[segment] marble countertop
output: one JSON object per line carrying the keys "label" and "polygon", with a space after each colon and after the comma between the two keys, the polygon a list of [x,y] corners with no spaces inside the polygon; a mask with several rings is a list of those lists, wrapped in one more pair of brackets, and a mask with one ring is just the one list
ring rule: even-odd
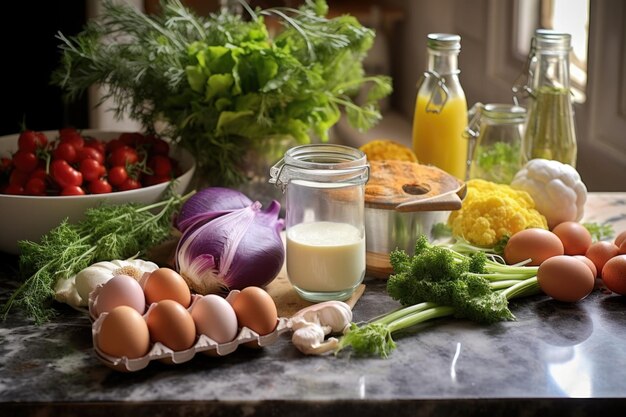
{"label": "marble countertop", "polygon": [[[456,319],[441,319],[396,336],[397,348],[388,359],[358,358],[347,355],[316,357],[303,356],[292,345],[288,334],[283,334],[275,344],[258,350],[242,348],[229,355],[218,358],[200,355],[181,365],[152,364],[137,373],[118,373],[102,365],[92,350],[90,321],[83,314],[59,305],[60,315],[48,324],[36,327],[14,312],[0,327],[0,415],[75,416],[270,416],[312,416],[324,413],[369,416],[459,416],[490,415],[521,416],[622,415],[626,404],[626,298],[597,291],[577,304],[558,303],[542,295],[510,302],[517,320],[487,326]],[[617,231],[626,230],[626,193],[590,193],[585,221],[610,222]],[[398,305],[385,294],[383,281],[372,279],[354,309],[355,320],[367,320]],[[17,266],[15,257],[0,255],[2,276],[13,274]],[[6,280],[0,281],[0,302],[4,301],[16,284]]]}

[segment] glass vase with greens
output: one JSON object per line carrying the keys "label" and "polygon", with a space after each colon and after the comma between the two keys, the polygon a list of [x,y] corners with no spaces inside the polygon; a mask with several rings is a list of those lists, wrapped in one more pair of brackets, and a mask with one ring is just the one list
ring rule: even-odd
{"label": "glass vase with greens", "polygon": [[[59,34],[62,62],[53,75],[53,82],[62,88],[70,99],[77,97],[93,85],[105,85],[108,91],[102,101],[112,97],[116,115],[126,114],[142,123],[146,131],[164,135],[194,154],[205,181],[212,185],[232,186],[246,181],[246,157],[251,151],[266,154],[273,149],[277,160],[283,153],[286,141],[293,144],[328,140],[329,129],[338,122],[343,111],[352,126],[360,130],[368,130],[381,119],[378,101],[391,93],[391,82],[388,77],[365,74],[362,63],[376,35],[350,15],[327,18],[328,8],[325,0],[306,0],[299,9],[280,7],[255,10],[242,0],[243,15],[225,9],[205,17],[196,15],[177,0],[162,0],[159,15],[148,15],[130,6],[104,1],[102,14],[96,19],[88,22],[83,31],[73,38]],[[281,25],[275,34],[270,29],[269,21],[278,21]],[[367,91],[364,99],[356,100],[357,93]]]}

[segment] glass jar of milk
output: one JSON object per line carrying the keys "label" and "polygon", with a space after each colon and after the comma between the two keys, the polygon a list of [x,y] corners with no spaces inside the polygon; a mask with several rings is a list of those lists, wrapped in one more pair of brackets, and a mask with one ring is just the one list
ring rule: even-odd
{"label": "glass jar of milk", "polygon": [[280,187],[285,194],[286,216],[286,244],[287,272],[290,282],[301,297],[312,302],[348,299],[363,280],[366,266],[365,259],[364,200],[365,185],[369,177],[369,167],[365,154],[357,149],[341,145],[313,144],[290,148],[283,158],[270,169],[270,182]]}

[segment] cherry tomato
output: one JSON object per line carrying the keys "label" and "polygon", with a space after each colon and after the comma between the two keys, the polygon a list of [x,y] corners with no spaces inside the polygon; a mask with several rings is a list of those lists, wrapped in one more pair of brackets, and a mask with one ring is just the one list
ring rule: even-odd
{"label": "cherry tomato", "polygon": [[172,165],[171,161],[168,156],[160,155],[153,155],[150,159],[148,163],[148,167],[153,171],[153,175],[158,177],[171,176],[172,170]]}
{"label": "cherry tomato", "polygon": [[53,153],[53,158],[55,159],[67,161],[68,163],[72,163],[77,161],[77,152],[75,146],[68,142],[60,142],[57,147]]}
{"label": "cherry tomato", "polygon": [[60,143],[70,143],[75,149],[79,149],[84,146],[85,142],[83,138],[78,131],[72,128],[60,129]]}
{"label": "cherry tomato", "polygon": [[33,153],[35,153],[38,148],[43,148],[47,143],[47,139],[45,135],[41,132],[37,132],[30,130],[26,130],[21,132],[18,138],[18,149],[21,150]]}
{"label": "cherry tomato", "polygon": [[144,135],[138,132],[125,132],[127,133],[123,133],[119,136],[119,140],[122,141],[125,145],[130,146],[135,146],[139,144],[145,143],[145,139]]}
{"label": "cherry tomato", "polygon": [[91,148],[95,149],[101,153],[99,154],[105,155],[106,151],[106,145],[101,141],[97,139],[93,138],[89,138],[85,140],[85,147]]}
{"label": "cherry tomato", "polygon": [[111,153],[109,162],[113,166],[124,166],[134,164],[138,162],[138,155],[135,149],[127,146],[123,146],[116,149]]}
{"label": "cherry tomato", "polygon": [[12,166],[12,160],[11,158],[3,157],[1,158],[0,159],[0,172],[8,172],[11,170]]}
{"label": "cherry tomato", "polygon": [[116,166],[109,169],[108,174],[108,180],[111,185],[118,187],[128,178],[128,174],[125,167],[121,166]]}
{"label": "cherry tomato", "polygon": [[62,188],[61,195],[63,196],[67,196],[84,195],[85,193],[83,189],[80,186],[70,185]]}
{"label": "cherry tomato", "polygon": [[35,177],[31,177],[26,183],[24,188],[25,194],[30,195],[35,195],[42,196],[46,194],[46,185],[44,180],[40,178]]}
{"label": "cherry tomato", "polygon": [[78,133],[78,131],[76,128],[72,127],[65,127],[67,128],[63,128],[59,129],[59,136],[61,139],[65,137],[71,136]]}
{"label": "cherry tomato", "polygon": [[101,194],[108,193],[112,192],[112,187],[110,183],[105,179],[101,178],[94,181],[91,181],[88,188],[90,193],[95,194]]}
{"label": "cherry tomato", "polygon": [[38,159],[34,153],[23,150],[18,150],[13,156],[12,160],[14,168],[23,172],[29,173],[33,171],[37,168],[38,163]]}
{"label": "cherry tomato", "polygon": [[109,154],[113,152],[117,149],[126,146],[120,139],[114,139],[106,143],[106,150]]}
{"label": "cherry tomato", "polygon": [[88,158],[95,160],[101,164],[105,163],[104,162],[104,154],[97,150],[96,148],[86,146],[77,150],[77,161],[81,161]]}
{"label": "cherry tomato", "polygon": [[82,174],[85,181],[93,181],[103,176],[107,172],[104,166],[94,159],[86,158],[88,159],[83,159],[80,163],[79,169]]}
{"label": "cherry tomato", "polygon": [[14,184],[10,184],[4,189],[4,193],[14,195],[23,195],[24,193],[24,187],[20,185]]}
{"label": "cherry tomato", "polygon": [[142,188],[142,187],[141,183],[137,180],[129,177],[120,185],[118,187],[120,191],[124,191],[137,189]]}
{"label": "cherry tomato", "polygon": [[45,181],[47,177],[47,174],[45,168],[41,167],[39,167],[31,173],[30,174],[29,179],[37,178],[42,180]]}
{"label": "cherry tomato", "polygon": [[144,178],[144,185],[149,186],[161,183],[170,181],[172,177],[168,176],[167,176],[146,175]]}
{"label": "cherry tomato", "polygon": [[10,175],[9,178],[9,185],[15,185],[23,187],[25,185],[29,178],[29,173],[24,172],[17,170],[13,170]]}
{"label": "cherry tomato", "polygon": [[51,173],[53,178],[57,183],[60,187],[64,189],[69,186],[78,186],[82,185],[83,179],[83,174],[72,167],[64,160],[54,160],[51,164]]}
{"label": "cherry tomato", "polygon": [[0,158],[0,193],[2,192],[2,188],[8,185],[8,179],[11,173],[12,169],[12,160],[8,158]]}
{"label": "cherry tomato", "polygon": [[156,155],[162,155],[167,156],[169,153],[169,145],[166,141],[162,139],[157,137],[153,137],[151,152]]}

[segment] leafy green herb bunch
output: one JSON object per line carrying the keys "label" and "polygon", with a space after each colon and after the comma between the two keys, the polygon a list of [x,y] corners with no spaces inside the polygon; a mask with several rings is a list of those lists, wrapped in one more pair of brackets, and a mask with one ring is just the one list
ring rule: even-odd
{"label": "leafy green herb bunch", "polygon": [[[376,35],[350,15],[327,18],[328,8],[326,0],[308,0],[298,9],[282,7],[254,9],[241,0],[244,12],[240,15],[225,10],[203,17],[196,15],[176,0],[162,0],[160,15],[148,15],[128,5],[115,4],[106,0],[100,17],[89,22],[81,33],[71,39],[59,33],[62,62],[53,75],[53,82],[63,88],[69,99],[75,98],[93,85],[105,85],[109,90],[103,101],[112,97],[116,115],[126,114],[142,123],[145,129],[166,135],[195,155],[201,171],[213,185],[235,185],[245,180],[241,164],[248,149],[274,149],[286,139],[299,143],[328,140],[328,132],[344,111],[352,127],[366,131],[381,119],[377,101],[391,93],[390,77],[366,75],[362,63]],[[281,29],[272,34],[268,24],[271,19],[281,23]]]}

